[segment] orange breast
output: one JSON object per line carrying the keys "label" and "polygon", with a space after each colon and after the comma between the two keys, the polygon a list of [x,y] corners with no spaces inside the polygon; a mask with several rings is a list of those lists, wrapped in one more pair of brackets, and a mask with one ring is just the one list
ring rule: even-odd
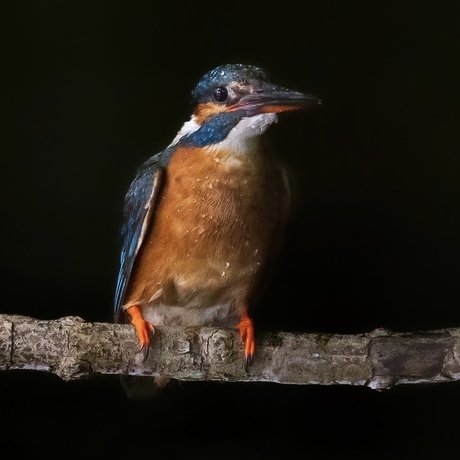
{"label": "orange breast", "polygon": [[125,306],[136,304],[141,306],[158,304],[194,308],[207,308],[213,305],[231,302],[236,304],[250,302],[252,295],[262,280],[282,233],[287,197],[283,176],[269,156],[260,151],[234,158],[230,152],[190,148],[180,148],[174,154],[164,176],[165,183],[150,228],[136,260],[125,299]]}

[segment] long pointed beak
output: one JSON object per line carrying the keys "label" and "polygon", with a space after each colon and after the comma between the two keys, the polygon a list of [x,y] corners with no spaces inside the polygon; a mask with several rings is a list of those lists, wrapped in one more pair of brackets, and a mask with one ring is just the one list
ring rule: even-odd
{"label": "long pointed beak", "polygon": [[242,97],[237,103],[227,109],[228,111],[243,110],[247,116],[252,116],[263,113],[277,113],[301,109],[317,104],[321,104],[321,100],[313,95],[300,93],[286,88],[270,84],[265,84],[262,88]]}

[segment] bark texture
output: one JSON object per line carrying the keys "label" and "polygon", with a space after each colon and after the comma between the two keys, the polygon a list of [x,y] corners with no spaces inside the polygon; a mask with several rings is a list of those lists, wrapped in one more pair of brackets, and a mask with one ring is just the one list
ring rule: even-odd
{"label": "bark texture", "polygon": [[66,317],[56,320],[42,320],[16,315],[0,315],[0,370],[21,369],[51,372],[66,380],[73,380],[97,374],[116,374],[146,376],[166,376],[181,380],[201,380],[255,382],[273,382],[282,384],[359,385],[377,389],[386,389],[399,384],[434,383],[460,380],[460,328],[447,329],[416,333],[396,333],[380,329],[365,334],[349,335],[317,334],[303,334],[280,332],[261,333],[256,337],[257,349],[254,361],[245,372],[243,361],[243,347],[237,331],[214,328],[184,328],[162,327],[157,328],[147,355],[140,350],[133,326],[104,323],[89,323],[78,317]]}

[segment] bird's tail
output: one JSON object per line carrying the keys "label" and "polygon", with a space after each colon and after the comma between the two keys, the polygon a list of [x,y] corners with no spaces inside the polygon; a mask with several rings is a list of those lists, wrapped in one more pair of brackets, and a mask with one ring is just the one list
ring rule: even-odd
{"label": "bird's tail", "polygon": [[160,397],[164,392],[169,390],[171,387],[175,387],[175,381],[171,382],[172,379],[165,377],[149,377],[127,376],[121,376],[120,379],[123,387],[129,399],[138,401],[143,400],[151,400]]}

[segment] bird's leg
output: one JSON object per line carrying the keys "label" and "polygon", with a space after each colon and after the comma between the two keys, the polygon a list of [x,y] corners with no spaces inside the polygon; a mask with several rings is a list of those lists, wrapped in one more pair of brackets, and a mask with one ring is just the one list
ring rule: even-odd
{"label": "bird's leg", "polygon": [[126,310],[129,314],[131,318],[131,322],[135,328],[139,341],[141,345],[141,350],[148,348],[150,341],[150,332],[154,333],[154,329],[153,325],[146,321],[143,317],[140,308],[136,305],[130,307]]}
{"label": "bird's leg", "polygon": [[255,345],[254,328],[252,319],[248,316],[247,309],[244,309],[241,315],[240,320],[237,326],[244,344],[244,348],[245,368],[247,370],[249,364],[251,364],[255,353]]}

